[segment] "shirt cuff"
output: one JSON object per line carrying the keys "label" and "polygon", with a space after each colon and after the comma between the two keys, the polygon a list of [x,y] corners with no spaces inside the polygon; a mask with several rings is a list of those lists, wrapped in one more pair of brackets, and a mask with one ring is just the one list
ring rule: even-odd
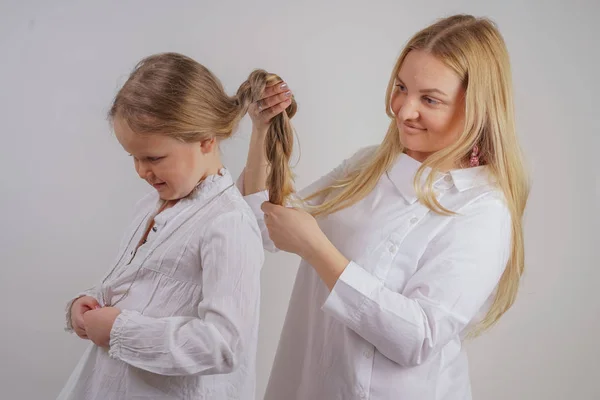
{"label": "shirt cuff", "polygon": [[361,318],[360,315],[368,300],[372,297],[372,293],[379,289],[382,284],[380,281],[353,261],[351,261],[342,273],[333,288],[322,307],[324,312],[350,325],[358,323]]}
{"label": "shirt cuff", "polygon": [[122,310],[115,320],[112,327],[110,334],[109,349],[109,357],[116,359],[120,359],[121,355],[122,348],[123,342],[123,336],[125,327],[131,318],[135,315],[140,315],[137,312],[129,310]]}

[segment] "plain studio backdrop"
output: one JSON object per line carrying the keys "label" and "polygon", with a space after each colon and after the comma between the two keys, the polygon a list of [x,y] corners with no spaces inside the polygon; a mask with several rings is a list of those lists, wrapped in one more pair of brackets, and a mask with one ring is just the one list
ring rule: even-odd
{"label": "plain studio backdrop", "polygon": [[[398,1],[237,1],[95,1],[0,1],[0,279],[1,328],[0,335],[0,399],[54,399],[88,343],[63,332],[65,303],[80,290],[97,282],[110,266],[135,202],[150,188],[136,176],[131,160],[116,141],[105,116],[114,95],[138,60],[156,52],[175,51],[189,55],[215,72],[232,95],[255,67],[281,74],[294,91],[300,108],[294,121],[302,148],[295,168],[299,188],[320,177],[362,146],[379,143],[388,125],[383,98],[393,64],[410,35],[441,17],[461,12],[494,18],[505,38],[512,59],[518,128],[534,183],[526,215],[526,272],[517,304],[492,331],[468,345],[475,400],[591,400],[600,398],[600,305],[598,290],[600,267],[597,256],[599,184],[594,150],[598,148],[599,120],[598,49],[600,9],[599,1]],[[299,259],[291,254],[268,255],[263,272],[257,398],[263,397]],[[225,163],[236,177],[245,161],[251,125],[246,118],[234,138],[222,145]]]}

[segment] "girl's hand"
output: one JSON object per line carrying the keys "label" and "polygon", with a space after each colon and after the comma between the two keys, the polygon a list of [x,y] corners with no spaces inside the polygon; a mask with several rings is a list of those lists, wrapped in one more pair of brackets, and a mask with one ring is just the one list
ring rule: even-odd
{"label": "girl's hand", "polygon": [[86,312],[83,317],[87,335],[90,340],[100,347],[108,348],[110,341],[110,334],[115,320],[121,312],[118,308],[112,307],[105,307]]}
{"label": "girl's hand", "polygon": [[82,339],[88,339],[86,332],[83,315],[87,312],[96,308],[99,308],[100,306],[97,300],[90,296],[82,296],[74,301],[71,307],[71,324],[75,333]]}
{"label": "girl's hand", "polygon": [[248,111],[253,124],[253,132],[266,135],[272,118],[284,111],[292,102],[292,93],[285,82],[279,82],[265,88],[262,98],[258,101],[250,105]]}

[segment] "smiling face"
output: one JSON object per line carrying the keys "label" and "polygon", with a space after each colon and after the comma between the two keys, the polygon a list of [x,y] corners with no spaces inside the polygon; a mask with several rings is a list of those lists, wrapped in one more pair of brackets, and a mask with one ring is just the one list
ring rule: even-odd
{"label": "smiling face", "polygon": [[220,167],[220,161],[216,150],[215,139],[199,142],[188,143],[165,135],[155,134],[142,135],[134,132],[119,118],[115,118],[113,125],[117,139],[124,149],[133,157],[137,174],[157,190],[161,199],[166,200],[175,200],[185,197],[190,194],[200,181],[208,175],[216,172]]}
{"label": "smiling face", "polygon": [[400,141],[409,156],[422,162],[430,155],[454,143],[459,137],[464,127],[465,102],[464,98],[465,92],[462,82],[455,72],[428,52],[420,50],[413,50],[408,53],[401,66],[396,79],[396,87],[391,98],[391,108],[394,114],[400,137]]}

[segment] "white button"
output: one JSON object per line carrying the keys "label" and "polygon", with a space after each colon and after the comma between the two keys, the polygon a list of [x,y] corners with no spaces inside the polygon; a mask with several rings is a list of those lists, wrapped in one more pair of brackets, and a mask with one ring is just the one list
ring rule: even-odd
{"label": "white button", "polygon": [[372,352],[369,350],[364,350],[363,353],[364,357],[367,358],[371,358],[372,356]]}
{"label": "white button", "polygon": [[396,245],[392,244],[389,247],[389,251],[392,253],[396,253],[398,249],[398,247]]}
{"label": "white button", "polygon": [[444,179],[446,182],[451,182],[452,180],[452,179],[451,175],[446,175]]}
{"label": "white button", "polygon": [[359,394],[360,399],[366,399],[366,394],[363,392],[361,391],[357,394]]}
{"label": "white button", "polygon": [[418,222],[418,218],[417,217],[413,217],[410,219],[410,223],[412,224],[416,224]]}

